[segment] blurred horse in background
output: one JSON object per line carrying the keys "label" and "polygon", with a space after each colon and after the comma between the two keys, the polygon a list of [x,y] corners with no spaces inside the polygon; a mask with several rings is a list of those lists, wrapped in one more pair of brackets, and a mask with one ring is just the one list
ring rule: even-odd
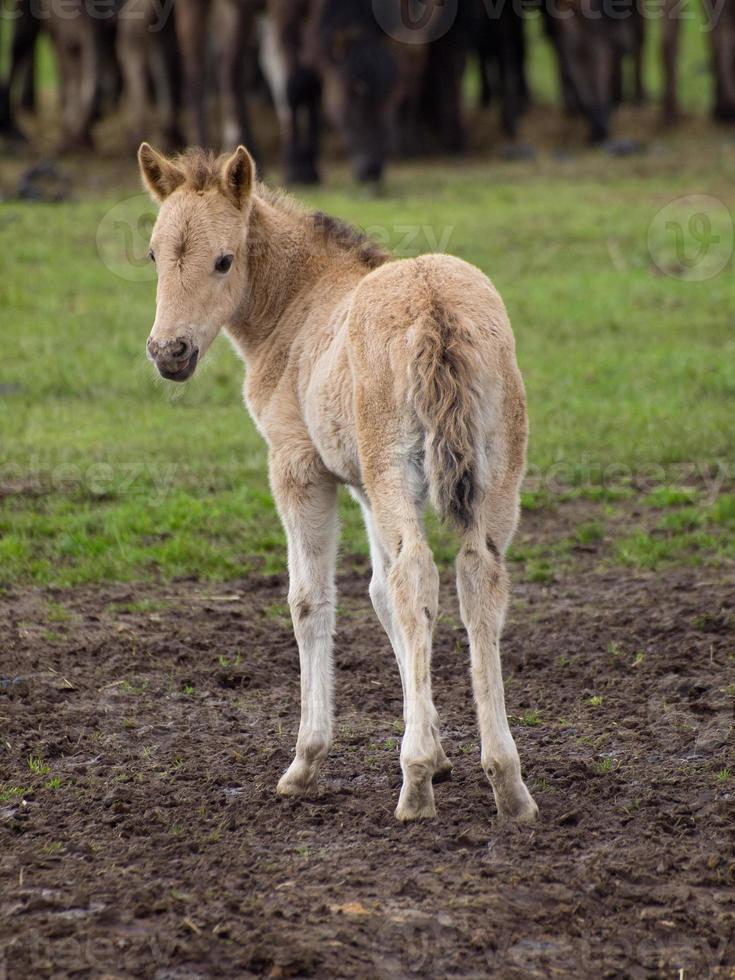
{"label": "blurred horse in background", "polygon": [[471,41],[463,34],[464,14],[456,16],[448,4],[443,14],[448,23],[430,27],[443,36],[432,44],[428,28],[406,28],[401,21],[399,4],[392,0],[268,0],[264,69],[274,94],[281,124],[286,172],[290,182],[317,182],[322,108],[334,129],[339,133],[359,181],[380,182],[387,158],[394,154],[413,155],[427,148],[427,132],[441,150],[459,150],[463,144],[461,94],[465,55]]}
{"label": "blurred horse in background", "polygon": [[[68,151],[91,146],[95,122],[124,107],[126,141],[137,143],[144,132],[155,131],[166,146],[176,148],[191,142],[226,147],[239,142],[257,146],[250,103],[265,93],[277,119],[287,182],[316,183],[325,123],[336,133],[359,181],[378,185],[390,158],[461,153],[467,145],[466,67],[473,62],[478,70],[481,107],[499,104],[502,139],[517,140],[520,120],[533,99],[528,82],[527,12],[519,4],[464,0],[459,4],[406,0],[171,0],[112,0],[94,15],[85,1],[15,0],[1,28],[11,27],[8,66],[0,83],[0,137],[9,143],[23,139],[22,114],[35,109],[33,60],[40,34],[49,36],[58,65],[59,150]],[[622,11],[607,0],[542,0],[545,32],[556,57],[562,103],[568,112],[583,117],[592,142],[606,142],[611,135],[614,110],[627,97],[642,103],[646,93],[644,73],[645,11],[632,1]],[[735,0],[702,0],[711,23],[714,116],[723,121],[735,120]],[[676,0],[663,0],[661,57],[664,71],[662,118],[669,124],[679,117],[677,90],[680,22]]]}
{"label": "blurred horse in background", "polygon": [[[254,70],[257,65],[257,17],[264,7],[260,0],[177,0],[168,17],[162,19],[159,4],[152,0],[128,0],[118,22],[118,54],[125,81],[125,98],[130,121],[130,141],[138,145],[146,127],[150,101],[148,94],[153,89],[153,100],[164,142],[173,149],[187,142],[185,118],[189,119],[190,138],[203,145],[231,146],[240,142],[254,143],[247,102],[254,85]],[[215,136],[211,123],[211,101],[217,95],[220,125]]]}

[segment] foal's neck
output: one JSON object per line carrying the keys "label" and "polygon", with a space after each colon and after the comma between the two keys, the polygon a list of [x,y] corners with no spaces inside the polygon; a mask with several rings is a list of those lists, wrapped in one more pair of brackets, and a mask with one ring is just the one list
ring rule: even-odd
{"label": "foal's neck", "polygon": [[320,228],[332,220],[307,212],[288,202],[255,193],[248,219],[247,256],[247,280],[241,303],[230,327],[230,332],[246,357],[254,356],[277,328],[286,311],[305,298],[306,293],[318,286],[319,280],[329,273],[330,285],[319,298],[327,310],[337,281],[347,291],[370,271],[370,249],[362,253],[358,249],[346,247],[345,237],[333,234],[331,238]]}
{"label": "foal's neck", "polygon": [[314,256],[310,253],[308,240],[299,215],[289,213],[256,194],[253,201],[248,227],[247,340],[249,344],[255,343],[274,329],[283,313],[320,270],[314,268]]}

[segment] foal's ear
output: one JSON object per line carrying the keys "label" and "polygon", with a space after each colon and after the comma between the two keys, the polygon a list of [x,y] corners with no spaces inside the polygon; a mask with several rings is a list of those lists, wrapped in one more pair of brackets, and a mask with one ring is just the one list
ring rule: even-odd
{"label": "foal's ear", "polygon": [[146,141],[140,145],[138,152],[138,159],[143,183],[155,201],[161,202],[175,190],[185,180],[185,175],[176,165],[152,148]]}
{"label": "foal's ear", "polygon": [[230,201],[239,209],[244,206],[252,190],[255,178],[255,164],[251,156],[245,147],[240,145],[224,163],[222,168],[221,177],[223,191]]}

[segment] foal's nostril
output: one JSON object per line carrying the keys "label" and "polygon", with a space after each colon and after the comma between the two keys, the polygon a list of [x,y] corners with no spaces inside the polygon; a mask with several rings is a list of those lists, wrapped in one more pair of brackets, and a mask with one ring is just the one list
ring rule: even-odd
{"label": "foal's nostril", "polygon": [[181,337],[161,342],[149,337],[147,344],[148,357],[160,367],[165,366],[170,370],[178,370],[175,366],[191,360],[194,350],[192,343],[185,338]]}
{"label": "foal's nostril", "polygon": [[182,339],[180,339],[173,344],[170,353],[173,358],[182,360],[186,358],[190,351],[190,346],[188,342]]}

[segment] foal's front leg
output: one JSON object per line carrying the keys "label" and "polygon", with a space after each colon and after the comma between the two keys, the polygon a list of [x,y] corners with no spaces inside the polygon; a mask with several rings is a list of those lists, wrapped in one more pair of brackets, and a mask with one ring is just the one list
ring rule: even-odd
{"label": "foal's front leg", "polygon": [[337,535],[336,487],[334,481],[315,467],[295,466],[292,460],[276,460],[271,461],[271,480],[279,511],[287,534],[290,584],[288,599],[299,650],[301,678],[301,717],[294,761],[278,782],[278,792],[283,795],[303,794],[314,787],[319,767],[328,753],[332,736],[333,669],[332,662],[332,638],[335,616],[335,592],[334,581]]}

